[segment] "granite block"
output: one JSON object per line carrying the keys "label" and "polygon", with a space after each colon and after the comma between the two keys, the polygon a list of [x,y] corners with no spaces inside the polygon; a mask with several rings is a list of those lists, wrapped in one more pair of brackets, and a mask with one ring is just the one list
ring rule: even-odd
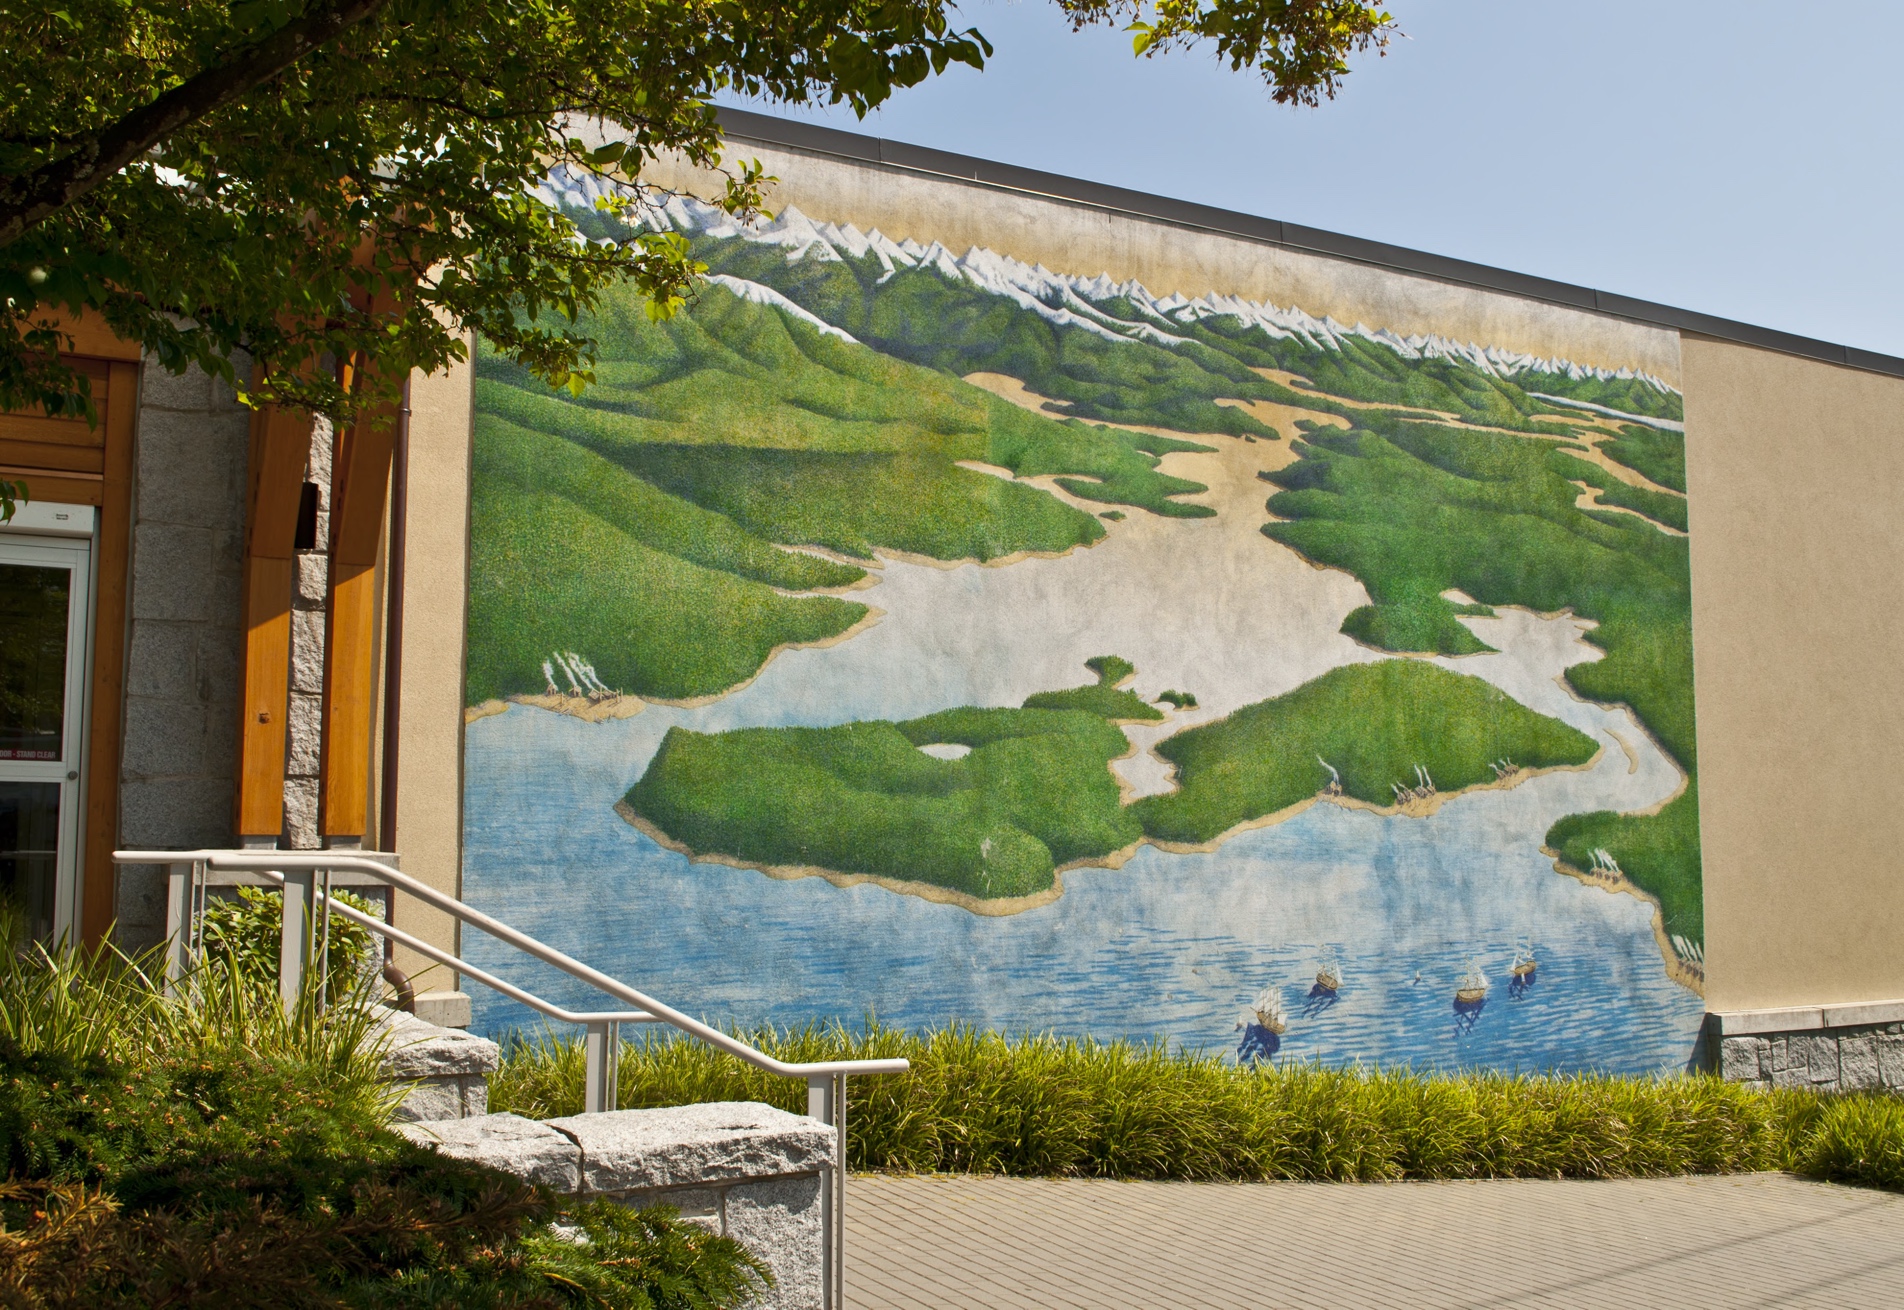
{"label": "granite block", "polygon": [[756,1303],[763,1310],[822,1310],[825,1240],[822,1213],[823,1175],[810,1174],[734,1184],[727,1189],[724,1199],[725,1232],[767,1263],[775,1278],[775,1286]]}
{"label": "granite block", "polygon": [[832,1163],[835,1141],[832,1130],[817,1121],[754,1102],[719,1102],[658,1109],[630,1110],[549,1120],[550,1126],[570,1136],[582,1151],[584,1184],[590,1192],[611,1193],[815,1171]]}
{"label": "granite block", "polygon": [[444,1155],[488,1165],[518,1178],[571,1194],[580,1189],[579,1151],[569,1138],[541,1123],[511,1114],[497,1114],[435,1122],[396,1125],[396,1130],[414,1142],[434,1148]]}

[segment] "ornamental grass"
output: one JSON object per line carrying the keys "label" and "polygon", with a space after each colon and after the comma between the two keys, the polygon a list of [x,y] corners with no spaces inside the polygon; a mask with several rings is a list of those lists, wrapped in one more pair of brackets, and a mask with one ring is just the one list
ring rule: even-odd
{"label": "ornamental grass", "polygon": [[[1500,1178],[1605,1178],[1780,1170],[1860,1184],[1904,1189],[1904,1103],[1893,1097],[1756,1091],[1709,1076],[1638,1078],[1585,1074],[1540,1076],[1325,1068],[1305,1063],[1242,1068],[1219,1055],[1144,1044],[1030,1035],[1016,1038],[960,1026],[913,1034],[872,1024],[857,1032],[838,1025],[736,1033],[785,1061],[905,1056],[911,1073],[850,1080],[848,1122],[849,1160],[854,1169],[1140,1179],[1355,1181]],[[804,1114],[806,1088],[688,1039],[647,1033],[623,1044],[619,1104],[629,1109],[720,1100],[758,1100]],[[548,1032],[512,1038],[490,1088],[491,1108],[540,1117],[577,1113],[582,1108],[583,1056],[580,1041]]]}

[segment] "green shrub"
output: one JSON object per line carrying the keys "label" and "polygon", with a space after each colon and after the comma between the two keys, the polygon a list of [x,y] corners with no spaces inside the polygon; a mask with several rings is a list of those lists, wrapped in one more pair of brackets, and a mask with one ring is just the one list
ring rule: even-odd
{"label": "green shrub", "polygon": [[[210,900],[199,922],[207,962],[225,964],[248,978],[270,981],[275,987],[280,967],[283,893],[278,890],[239,886],[235,897]],[[376,941],[371,931],[338,915],[329,916],[328,995],[336,999],[354,990],[365,975]],[[338,902],[368,914],[380,909],[359,895],[340,889],[331,893]]]}
{"label": "green shrub", "polygon": [[[1708,1076],[1641,1078],[1326,1069],[1316,1066],[1238,1067],[1219,1056],[1143,1044],[1029,1036],[1017,1039],[958,1026],[915,1035],[870,1024],[859,1033],[837,1026],[738,1034],[784,1060],[906,1056],[911,1073],[851,1080],[848,1157],[854,1168],[1149,1179],[1354,1181],[1524,1177],[1625,1177],[1789,1169],[1828,1179],[1904,1188],[1904,1101],[1758,1092]],[[624,1108],[754,1099],[804,1113],[805,1088],[689,1040],[648,1034],[624,1045],[619,1098]],[[545,1033],[511,1041],[490,1089],[490,1107],[542,1118],[581,1110],[583,1061],[580,1041]]]}
{"label": "green shrub", "polygon": [[97,1057],[81,1061],[0,1050],[0,1141],[5,1143],[10,1190],[0,1194],[0,1279],[38,1269],[39,1304],[97,1307],[187,1303],[226,1306],[499,1306],[591,1304],[619,1307],[734,1305],[759,1281],[759,1267],[740,1247],[655,1210],[636,1215],[607,1203],[571,1204],[491,1170],[443,1157],[388,1131],[352,1089],[336,1087],[326,1071],[288,1061],[168,1060],[136,1070]]}
{"label": "green shrub", "polygon": [[183,980],[170,998],[152,984],[152,956],[38,948],[0,954],[0,1191],[0,1304],[94,1310],[185,1304],[227,1307],[549,1307],[585,1305],[645,1310],[713,1310],[742,1304],[767,1284],[764,1267],[738,1245],[658,1209],[636,1214],[608,1203],[572,1203],[495,1171],[421,1149],[385,1126],[392,1093],[380,1077],[374,1014],[363,1004],[318,1005],[315,983],[291,1008],[282,1005],[275,985],[226,960]]}
{"label": "green shrub", "polygon": [[379,1052],[371,1031],[377,1019],[374,1007],[355,1003],[321,1004],[313,987],[288,1008],[281,1003],[274,969],[268,978],[219,958],[179,980],[171,997],[163,989],[163,949],[128,956],[107,942],[91,948],[50,949],[35,942],[14,951],[0,951],[0,1045],[22,1056],[49,1054],[79,1060],[98,1057],[138,1068],[183,1054],[293,1060],[324,1070],[328,1078],[378,1096],[387,1095],[379,1069]]}

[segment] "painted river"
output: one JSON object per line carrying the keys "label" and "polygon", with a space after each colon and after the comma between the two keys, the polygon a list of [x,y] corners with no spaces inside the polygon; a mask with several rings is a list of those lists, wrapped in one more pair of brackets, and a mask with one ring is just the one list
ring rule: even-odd
{"label": "painted river", "polygon": [[[1238,1010],[1267,985],[1282,986],[1290,1020],[1278,1057],[1364,1063],[1656,1072],[1684,1066],[1704,1015],[1701,999],[1666,976],[1647,903],[1557,874],[1539,844],[1554,819],[1588,809],[1645,809],[1675,794],[1683,778],[1626,712],[1576,700],[1559,679],[1565,666],[1598,657],[1573,618],[1512,612],[1466,621],[1497,653],[1442,661],[1590,734],[1604,747],[1591,766],[1453,798],[1428,818],[1390,817],[1320,803],[1277,825],[1237,833],[1210,853],[1173,854],[1146,847],[1118,869],[1071,869],[1057,901],[1010,917],[985,916],[865,884],[846,888],[688,860],[635,831],[612,810],[672,725],[702,730],[913,717],[955,705],[1015,705],[1032,692],[1089,681],[1084,659],[1114,652],[1137,665],[1136,691],[1191,690],[1201,707],[1131,732],[1135,755],[1113,765],[1134,793],[1168,789],[1169,769],[1147,749],[1158,737],[1288,690],[1340,664],[1386,657],[1340,635],[1342,617],[1368,599],[1352,576],[1315,568],[1259,533],[1269,490],[1254,474],[1289,458],[1284,447],[1222,439],[1217,453],[1170,455],[1164,470],[1208,483],[1217,518],[1177,521],[1134,511],[1093,548],[987,567],[884,560],[874,585],[853,594],[883,612],[875,624],[836,645],[783,652],[749,685],[697,708],[650,705],[635,717],[598,724],[520,706],[467,728],[465,896],[482,908],[681,1007],[718,1021],[794,1023],[836,1017],[920,1028],[957,1019],[1008,1030],[1165,1039],[1182,1046],[1233,1049]],[[569,1004],[598,1005],[587,990],[470,932],[468,957]],[[474,987],[478,1031],[534,1026],[532,1013]],[[1472,961],[1495,983],[1479,1013],[1455,1013],[1454,982]],[[1541,965],[1531,986],[1510,986],[1506,966],[1520,942],[1533,942]],[[1322,958],[1339,960],[1344,982],[1334,1000],[1307,995]]]}

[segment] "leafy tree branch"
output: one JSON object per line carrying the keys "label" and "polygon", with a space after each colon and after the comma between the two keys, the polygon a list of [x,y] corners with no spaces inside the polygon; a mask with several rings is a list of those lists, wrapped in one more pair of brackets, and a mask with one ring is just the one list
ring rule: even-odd
{"label": "leafy tree branch", "polygon": [[[722,205],[743,216],[762,204],[767,177],[745,161],[726,161],[712,99],[724,95],[847,105],[861,114],[956,63],[982,69],[992,48],[976,30],[955,28],[947,0],[0,0],[0,48],[32,55],[0,62],[0,408],[91,414],[84,379],[62,364],[58,313],[84,313],[143,346],[166,369],[204,368],[246,394],[346,417],[379,393],[340,385],[334,361],[361,359],[381,387],[462,358],[471,332],[554,385],[589,382],[593,345],[576,324],[612,285],[633,281],[661,317],[683,302],[700,270],[679,238],[659,230],[592,244],[536,192],[556,166],[597,179],[631,216],[658,199],[643,172],[664,155],[727,172]],[[1334,94],[1352,56],[1387,40],[1387,12],[1349,0],[1056,0],[1076,24],[1124,22],[1142,53],[1205,44],[1233,67],[1258,69],[1277,100],[1306,104]]]}
{"label": "leafy tree branch", "polygon": [[254,43],[244,46],[93,135],[41,141],[68,147],[66,152],[31,172],[6,178],[0,185],[0,245],[8,244],[37,222],[91,192],[106,179],[186,125],[234,99],[336,37],[343,30],[380,9],[387,0],[344,0],[336,5],[316,7],[297,16]]}

